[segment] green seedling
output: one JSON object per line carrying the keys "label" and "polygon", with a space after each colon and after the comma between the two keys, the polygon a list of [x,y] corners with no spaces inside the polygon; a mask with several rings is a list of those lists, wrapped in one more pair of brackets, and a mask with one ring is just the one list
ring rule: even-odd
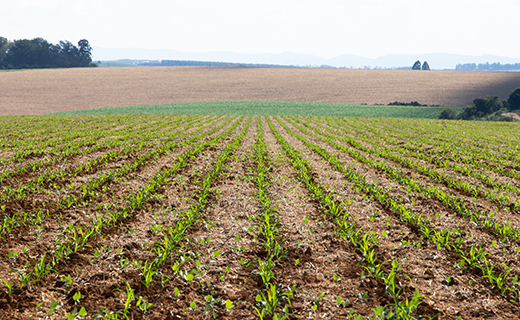
{"label": "green seedling", "polygon": [[229,300],[226,300],[225,306],[226,304],[226,309],[228,309],[228,310],[233,308],[233,302]]}
{"label": "green seedling", "polygon": [[213,309],[217,306],[218,302],[220,302],[220,299],[216,299],[211,295],[207,295],[205,298],[206,304],[205,308],[205,312],[208,312]]}
{"label": "green seedling", "polygon": [[83,307],[78,311],[75,307],[72,313],[66,313],[67,320],[74,320],[78,318],[76,317],[81,317],[85,319],[86,319],[87,313],[86,309]]}
{"label": "green seedling", "polygon": [[14,291],[13,283],[12,280],[7,281],[3,279],[0,279],[4,283],[8,290],[8,294],[11,295]]}
{"label": "green seedling", "polygon": [[77,291],[73,296],[74,304],[77,305],[80,301],[82,299],[82,295],[80,291]]}
{"label": "green seedling", "polygon": [[149,309],[153,304],[146,301],[141,297],[140,296],[138,300],[136,303],[136,307],[137,307],[145,314],[147,313]]}
{"label": "green seedling", "polygon": [[344,299],[340,296],[338,296],[336,300],[337,307],[345,308],[346,307],[350,305],[349,301],[346,299]]}
{"label": "green seedling", "polygon": [[61,307],[57,305],[57,304],[56,300],[53,300],[50,305],[48,312],[48,315],[53,315],[55,311],[59,310]]}
{"label": "green seedling", "polygon": [[258,315],[261,319],[265,319],[269,318],[276,319],[286,319],[290,316],[286,305],[283,309],[284,314],[282,315],[276,313],[277,306],[284,301],[287,301],[290,306],[291,304],[290,299],[293,295],[293,291],[296,286],[294,284],[292,288],[285,289],[278,285],[271,284],[267,286],[265,295],[261,290],[257,295],[255,299],[258,303],[257,306],[253,306]]}

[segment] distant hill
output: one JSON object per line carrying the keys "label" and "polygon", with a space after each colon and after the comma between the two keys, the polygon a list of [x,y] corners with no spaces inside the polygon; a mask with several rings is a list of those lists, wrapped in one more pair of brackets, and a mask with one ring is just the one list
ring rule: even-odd
{"label": "distant hill", "polygon": [[391,54],[376,58],[369,58],[352,55],[344,55],[328,59],[316,56],[286,52],[277,54],[244,54],[229,52],[190,53],[173,50],[135,49],[112,48],[111,49],[94,47],[93,53],[94,61],[100,60],[105,61],[126,59],[131,60],[170,60],[220,62],[247,64],[291,66],[310,67],[322,67],[372,68],[371,69],[383,68],[393,69],[410,68],[416,60],[427,61],[431,69],[438,70],[448,69],[453,70],[459,64],[476,63],[494,63],[509,64],[520,63],[520,58],[513,58],[491,55],[470,56],[444,53],[420,54]]}
{"label": "distant hill", "polygon": [[[302,68],[299,66],[292,65],[270,64],[246,63],[223,62],[219,61],[205,61],[183,60],[142,60],[122,59],[117,60],[105,61],[97,61],[95,62],[98,67],[129,67],[152,66],[190,66],[213,67],[267,67],[274,68],[278,67],[283,68]],[[314,67],[321,68],[335,68],[335,67],[324,65]]]}
{"label": "distant hill", "polygon": [[180,60],[179,60],[160,60],[162,61],[141,62],[136,65],[143,66],[194,66],[227,67],[294,67],[296,66],[284,65],[266,64],[244,63],[223,62],[205,61]]}

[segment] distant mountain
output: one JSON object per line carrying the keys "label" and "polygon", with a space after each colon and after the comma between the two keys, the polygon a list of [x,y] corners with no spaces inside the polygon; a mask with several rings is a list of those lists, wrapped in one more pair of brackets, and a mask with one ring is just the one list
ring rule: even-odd
{"label": "distant mountain", "polygon": [[304,66],[309,65],[317,66],[322,64],[325,59],[320,57],[309,55],[289,53],[271,54],[244,54],[229,52],[188,53],[174,50],[152,49],[120,49],[116,48],[112,49],[93,47],[93,61],[119,60],[123,59],[134,60],[180,60],[203,61],[215,61],[222,62],[245,63],[268,64]]}
{"label": "distant mountain", "polygon": [[493,55],[487,55],[473,56],[443,53],[419,54],[391,54],[376,58],[369,58],[347,54],[328,59],[316,56],[286,52],[278,54],[246,54],[227,52],[191,53],[165,49],[113,48],[105,48],[93,47],[93,61],[107,61],[124,59],[133,60],[177,60],[208,61],[238,63],[304,66],[320,66],[324,65],[336,67],[359,68],[367,67],[374,68],[396,68],[411,67],[416,60],[427,61],[431,69],[455,69],[457,64],[476,63],[520,63],[520,58],[512,58]]}

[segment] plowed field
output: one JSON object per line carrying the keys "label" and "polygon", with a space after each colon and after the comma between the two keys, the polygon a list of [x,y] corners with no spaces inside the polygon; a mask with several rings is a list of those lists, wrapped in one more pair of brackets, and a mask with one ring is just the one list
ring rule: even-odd
{"label": "plowed field", "polygon": [[0,279],[0,319],[48,318],[53,319],[103,317],[107,319],[282,319],[337,319],[386,315],[401,319],[436,317],[440,319],[520,319],[520,155],[517,124],[395,119],[300,117],[133,115],[108,116],[3,117],[0,121]]}
{"label": "plowed field", "polygon": [[449,71],[383,70],[265,68],[160,67],[140,67],[136,68],[99,68],[36,70],[9,72],[0,72],[0,115],[34,115],[65,111],[111,107],[189,102],[246,100],[283,101],[303,101],[354,104],[386,104],[396,101],[404,102],[417,101],[423,104],[459,107],[466,107],[477,97],[496,95],[505,100],[511,91],[520,86],[520,72],[471,72]]}

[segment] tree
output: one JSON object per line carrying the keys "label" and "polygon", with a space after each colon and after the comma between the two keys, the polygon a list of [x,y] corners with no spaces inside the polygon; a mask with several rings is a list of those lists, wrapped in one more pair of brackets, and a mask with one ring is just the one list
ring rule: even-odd
{"label": "tree", "polygon": [[90,65],[92,61],[92,52],[91,54],[92,49],[90,45],[89,44],[88,40],[84,39],[83,39],[78,42],[78,46],[79,48],[77,54],[78,61],[80,65],[86,67]]}
{"label": "tree", "polygon": [[16,69],[30,68],[34,64],[35,60],[36,48],[30,40],[26,39],[22,40],[14,40],[13,44],[7,53],[4,59],[4,64],[9,68],[18,68]]}
{"label": "tree", "polygon": [[491,96],[491,95],[484,98],[477,98],[473,101],[474,105],[468,106],[465,108],[463,110],[458,116],[459,119],[468,120],[472,120],[481,118],[485,117],[502,108],[502,102],[500,102],[498,96]]}
{"label": "tree", "polygon": [[11,45],[11,43],[7,38],[1,37],[0,38],[0,69],[5,68],[3,61],[7,54]]}
{"label": "tree", "polygon": [[499,110],[502,106],[498,96],[488,96],[485,98],[477,98],[473,101],[479,116],[484,116],[492,113]]}
{"label": "tree", "polygon": [[62,54],[64,58],[65,67],[74,67],[78,66],[78,48],[75,46],[69,41],[60,41],[59,45],[60,49],[60,54]]}
{"label": "tree", "polygon": [[68,41],[61,41],[56,45],[52,44],[41,38],[15,40],[11,42],[0,36],[0,69],[17,69],[40,68],[55,68],[78,67],[83,67],[96,66],[91,63],[92,59],[91,48],[87,40],[83,39],[78,43],[79,49]]}
{"label": "tree", "polygon": [[515,110],[520,109],[520,87],[512,91],[511,91],[511,92],[507,100],[508,107],[512,110]]}
{"label": "tree", "polygon": [[413,70],[421,70],[421,62],[418,60],[413,64],[412,69]]}
{"label": "tree", "polygon": [[429,64],[425,61],[422,66],[422,70],[430,70]]}

